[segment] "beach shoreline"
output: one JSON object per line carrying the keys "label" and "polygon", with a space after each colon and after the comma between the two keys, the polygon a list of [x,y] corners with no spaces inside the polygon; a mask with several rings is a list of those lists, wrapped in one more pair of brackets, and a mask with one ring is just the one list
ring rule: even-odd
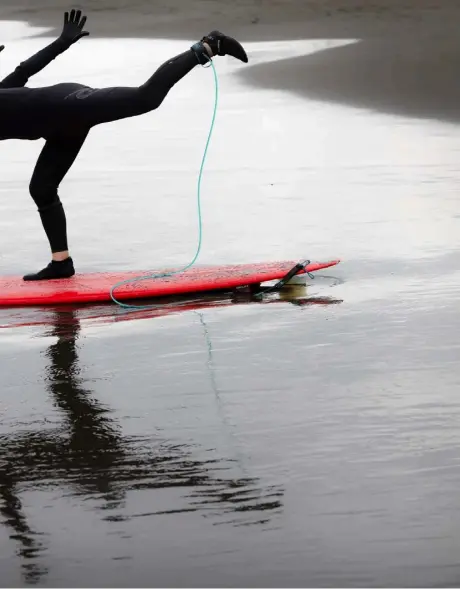
{"label": "beach shoreline", "polygon": [[3,0],[0,10],[0,20],[21,20],[29,22],[32,26],[51,27],[54,32],[58,32],[61,23],[59,14],[73,6],[82,9],[89,17],[88,27],[93,37],[143,37],[179,39],[196,39],[216,27],[238,37],[243,41],[260,41],[317,38],[370,38],[403,34],[421,30],[430,31],[451,29],[454,33],[460,12],[460,6],[452,0],[446,0],[441,6],[432,0],[374,0],[370,2],[351,0],[277,0],[269,2],[265,0],[236,0],[231,3],[220,0],[198,0],[187,2],[183,0],[172,0],[150,3],[146,0],[131,2],[90,0],[86,2],[73,4],[67,0],[45,0],[39,3],[35,0]]}
{"label": "beach shoreline", "polygon": [[[210,30],[217,27],[245,42],[282,41],[305,39],[356,39],[356,43],[317,52],[296,58],[252,65],[251,61],[239,73],[249,85],[291,92],[310,99],[340,103],[390,113],[455,122],[460,121],[460,87],[457,81],[460,50],[456,24],[460,15],[460,3],[447,0],[440,5],[432,0],[375,0],[366,3],[353,0],[280,0],[269,2],[258,0],[238,0],[230,4],[220,0],[200,0],[192,2],[173,0],[151,4],[145,0],[129,4],[114,0],[91,0],[74,6],[81,8],[88,16],[88,28],[92,38],[156,38],[179,39],[191,44]],[[72,5],[65,0],[43,0],[38,9],[36,0],[4,0],[0,9],[0,20],[26,21],[33,27],[47,27],[46,32],[39,32],[38,36],[59,35],[62,13]]]}

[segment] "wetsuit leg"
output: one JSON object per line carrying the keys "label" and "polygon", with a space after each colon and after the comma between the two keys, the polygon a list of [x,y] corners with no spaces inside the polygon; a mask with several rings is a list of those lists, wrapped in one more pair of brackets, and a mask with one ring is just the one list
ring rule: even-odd
{"label": "wetsuit leg", "polygon": [[88,132],[78,136],[66,137],[62,138],[58,137],[48,139],[43,148],[36,164],[29,186],[30,193],[38,208],[44,229],[48,238],[52,253],[68,250],[67,237],[66,216],[61,202],[58,195],[58,187],[74,162],[87,136]]}
{"label": "wetsuit leg", "polygon": [[[151,111],[159,107],[173,86],[195,67],[198,65],[197,57],[191,49],[163,63],[150,78],[142,85],[138,87],[113,87],[97,89],[77,87],[70,92],[61,93],[60,84],[54,87],[55,94],[61,94],[62,116],[69,117],[76,123],[82,124],[87,127],[140,115]],[[52,99],[53,88],[49,88],[50,98]]]}
{"label": "wetsuit leg", "polygon": [[[88,132],[77,136],[63,137],[56,137],[48,139],[39,157],[32,176],[29,187],[30,193],[37,206],[52,253],[68,251],[66,217],[64,209],[58,195],[58,188],[77,156],[87,136]],[[54,278],[62,278],[71,276],[75,273],[72,258],[60,262],[54,261],[38,273],[25,276],[25,280],[38,280]]]}

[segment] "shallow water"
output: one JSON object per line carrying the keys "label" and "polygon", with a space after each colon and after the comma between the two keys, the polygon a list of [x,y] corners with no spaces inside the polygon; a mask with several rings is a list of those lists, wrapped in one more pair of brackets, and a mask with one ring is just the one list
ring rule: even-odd
{"label": "shallow water", "polygon": [[[322,273],[298,299],[273,297],[260,304],[222,296],[169,302],[160,310],[127,313],[111,306],[52,309],[0,309],[1,420],[0,425],[0,565],[2,586],[455,586],[460,576],[459,430],[459,241],[457,128],[453,125],[407,119],[304,100],[286,93],[257,90],[235,76],[239,66],[223,60],[218,62],[221,100],[203,183],[204,244],[200,262],[218,264],[266,260],[343,258],[340,266]],[[73,254],[79,270],[150,269],[172,264],[187,264],[196,245],[196,178],[212,113],[212,75],[198,69],[173,90],[159,112],[95,129],[60,191],[68,213]],[[46,262],[47,250],[35,210],[27,194],[27,183],[40,146],[33,142],[0,144],[3,165],[0,204],[1,267],[4,274],[28,271]],[[184,43],[134,40],[124,42],[88,41],[55,62],[33,81],[37,85],[71,78],[99,85],[142,82],[164,59],[183,50]],[[250,45],[255,62],[316,50],[322,43]],[[44,43],[44,39],[10,42],[1,67],[10,66]]]}

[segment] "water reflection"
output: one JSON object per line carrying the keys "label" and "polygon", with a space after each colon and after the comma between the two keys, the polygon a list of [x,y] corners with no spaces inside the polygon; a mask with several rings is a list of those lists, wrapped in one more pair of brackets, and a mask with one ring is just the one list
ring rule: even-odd
{"label": "water reflection", "polygon": [[[138,436],[125,436],[109,408],[98,401],[84,376],[84,368],[79,365],[79,338],[81,327],[75,312],[63,314],[56,313],[49,334],[57,339],[45,351],[48,362],[45,376],[46,386],[54,404],[61,412],[65,422],[56,427],[45,424],[39,429],[0,436],[0,492],[4,524],[10,528],[10,538],[18,543],[17,555],[21,558],[24,578],[28,583],[36,582],[46,571],[36,563],[45,548],[38,534],[30,528],[19,498],[21,490],[32,484],[35,490],[42,485],[70,485],[74,493],[87,497],[94,496],[103,501],[103,509],[109,519],[123,519],[122,510],[127,492],[136,489],[182,487],[188,491],[188,506],[179,510],[175,504],[169,512],[205,510],[207,516],[212,510],[217,514],[249,510],[257,514],[253,521],[265,521],[275,512],[281,508],[283,492],[280,486],[265,486],[256,478],[235,478],[224,473],[231,470],[231,461],[197,458],[189,447],[162,440]],[[249,518],[241,518],[234,523],[244,523]]]}
{"label": "water reflection", "polygon": [[29,526],[23,511],[23,507],[18,495],[20,491],[19,486],[21,482],[16,475],[13,463],[7,460],[3,461],[4,459],[2,451],[2,463],[0,467],[0,512],[3,517],[3,524],[10,529],[10,539],[18,543],[17,553],[22,562],[21,566],[24,579],[28,584],[34,584],[38,582],[43,575],[47,572],[46,568],[37,562],[41,552],[43,549],[43,545],[39,538],[40,535]]}
{"label": "water reflection", "polygon": [[[100,308],[98,313],[90,308],[68,308],[40,310],[41,320],[34,309],[29,321],[15,309],[8,326],[41,323],[46,323],[46,334],[52,341],[45,352],[47,363],[44,374],[45,386],[59,415],[59,423],[44,421],[40,428],[0,435],[0,496],[2,500],[1,512],[11,540],[15,541],[24,579],[28,584],[37,583],[46,572],[46,567],[42,565],[47,538],[30,527],[20,499],[21,492],[30,488],[70,487],[73,495],[96,499],[99,508],[94,508],[104,520],[117,521],[168,513],[199,512],[206,517],[214,517],[213,523],[239,526],[267,524],[282,509],[283,486],[266,484],[258,478],[239,474],[238,458],[213,458],[207,453],[187,445],[147,435],[124,435],[120,424],[109,407],[97,400],[94,381],[85,380],[85,368],[79,361],[80,336],[84,320],[124,321],[151,318],[186,309],[198,313],[204,307],[243,303],[245,298],[215,298],[191,300],[167,304],[163,308],[120,314],[113,306]],[[179,488],[183,490],[183,504],[177,505],[176,499],[171,499],[170,509],[147,513],[127,514],[125,500],[129,490]],[[212,345],[203,316],[199,314],[209,354],[206,367],[220,408],[223,427],[227,426],[213,370]],[[290,301],[297,305],[320,304],[333,304],[341,302],[327,297],[312,297]],[[266,303],[286,302],[276,298]]]}
{"label": "water reflection", "polygon": [[[150,309],[128,310],[120,309],[112,304],[90,305],[85,304],[48,306],[47,307],[5,308],[0,308],[0,329],[6,329],[22,327],[47,326],[56,321],[55,316],[59,316],[59,324],[63,326],[67,322],[73,323],[76,319],[81,322],[91,324],[116,323],[125,321],[146,320],[173,314],[241,304],[245,305],[250,304],[266,305],[289,304],[301,307],[331,305],[339,304],[344,301],[330,296],[316,295],[307,295],[307,289],[300,287],[291,287],[278,294],[267,297],[262,300],[255,299],[250,292],[241,291],[239,292],[218,294],[214,293],[207,295],[157,298],[153,300],[141,300],[140,306],[152,305]],[[323,275],[320,279],[316,278],[317,283],[326,284],[330,287],[338,284],[342,281],[336,277]]]}

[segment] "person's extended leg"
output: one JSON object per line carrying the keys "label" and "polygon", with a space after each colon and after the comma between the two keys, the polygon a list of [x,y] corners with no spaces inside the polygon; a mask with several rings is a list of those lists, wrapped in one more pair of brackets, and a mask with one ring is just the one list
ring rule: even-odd
{"label": "person's extended leg", "polygon": [[199,42],[193,45],[191,49],[167,61],[157,69],[155,73],[142,85],[138,89],[141,101],[145,101],[149,111],[159,106],[173,86],[198,64],[205,65],[216,55],[230,55],[244,62],[249,61],[243,48],[236,40],[217,31],[213,31]]}
{"label": "person's extended leg", "polygon": [[42,89],[43,97],[42,102],[47,102],[47,96],[50,104],[54,103],[60,107],[55,110],[58,118],[45,124],[69,125],[74,129],[83,124],[85,128],[147,113],[159,107],[173,86],[195,67],[200,64],[205,65],[216,55],[230,55],[247,63],[247,57],[245,51],[237,41],[215,31],[186,51],[166,61],[156,71],[145,83],[138,87],[114,87],[98,88],[82,87],[78,85],[62,84]]}
{"label": "person's extended leg", "polygon": [[75,271],[72,260],[69,255],[68,249],[66,216],[61,202],[58,195],[58,187],[75,160],[88,134],[86,131],[79,136],[65,137],[57,137],[48,139],[39,157],[32,176],[29,188],[32,197],[37,205],[43,226],[49,242],[52,254],[52,262],[45,268],[37,273],[24,276],[24,280],[38,280],[58,278],[66,278],[74,275]]}

